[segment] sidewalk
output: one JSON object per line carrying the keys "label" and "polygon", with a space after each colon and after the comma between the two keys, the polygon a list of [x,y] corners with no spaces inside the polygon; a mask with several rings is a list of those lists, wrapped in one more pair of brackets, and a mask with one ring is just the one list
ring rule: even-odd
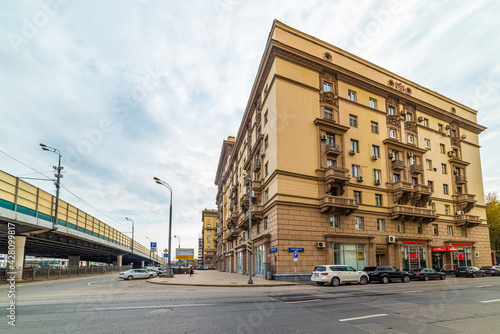
{"label": "sidewalk", "polygon": [[152,279],[148,279],[147,282],[157,284],[195,286],[220,287],[261,287],[284,286],[288,286],[295,285],[295,283],[270,280],[266,280],[261,278],[253,277],[253,284],[248,284],[248,276],[234,273],[221,272],[214,270],[195,270],[193,275],[185,274],[176,274],[174,278],[159,277]]}

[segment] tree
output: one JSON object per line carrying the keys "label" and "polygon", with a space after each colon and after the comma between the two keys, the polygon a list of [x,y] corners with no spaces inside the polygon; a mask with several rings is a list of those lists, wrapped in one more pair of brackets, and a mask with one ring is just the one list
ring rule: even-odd
{"label": "tree", "polygon": [[500,252],[500,204],[497,193],[493,192],[488,194],[486,198],[486,213],[490,236],[491,248],[497,252]]}

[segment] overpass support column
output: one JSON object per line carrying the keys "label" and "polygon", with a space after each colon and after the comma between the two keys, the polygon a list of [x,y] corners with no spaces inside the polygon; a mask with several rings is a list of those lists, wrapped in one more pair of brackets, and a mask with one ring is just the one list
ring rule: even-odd
{"label": "overpass support column", "polygon": [[122,266],[122,255],[117,255],[117,266],[120,267]]}
{"label": "overpass support column", "polygon": [[80,256],[69,256],[69,259],[68,264],[69,268],[79,268]]}
{"label": "overpass support column", "polygon": [[8,254],[15,256],[15,268],[17,269],[21,269],[21,271],[24,267],[25,255],[25,249],[26,237],[24,236],[16,236],[18,235],[14,236],[15,246],[15,254]]}
{"label": "overpass support column", "polygon": [[145,261],[141,261],[141,268],[144,268],[145,266]]}

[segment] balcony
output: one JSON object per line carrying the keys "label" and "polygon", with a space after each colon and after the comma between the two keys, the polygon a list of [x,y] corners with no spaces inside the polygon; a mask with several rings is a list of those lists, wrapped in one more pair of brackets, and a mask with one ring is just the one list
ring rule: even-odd
{"label": "balcony", "polygon": [[261,159],[259,158],[260,159],[255,159],[254,162],[253,168],[253,172],[257,172],[256,173],[260,171],[261,167]]}
{"label": "balcony", "polygon": [[457,226],[470,227],[474,227],[481,224],[481,221],[479,220],[479,216],[468,215],[462,214],[464,215],[458,215],[455,217],[457,224]]}
{"label": "balcony", "polygon": [[424,169],[423,171],[423,166],[419,164],[411,164],[410,167],[410,172],[413,173],[423,173]]}
{"label": "balcony", "polygon": [[393,169],[398,170],[402,170],[406,168],[404,161],[400,160],[393,160],[391,166]]}
{"label": "balcony", "polygon": [[452,197],[456,204],[456,205],[461,211],[468,212],[473,208],[476,202],[475,197],[475,195],[471,194],[461,194],[457,195],[453,195]]}
{"label": "balcony", "polygon": [[433,192],[430,186],[425,185],[421,184],[417,184],[413,186],[414,193],[413,191],[413,199],[418,202],[419,202],[419,206],[423,207],[427,205]]}
{"label": "balcony", "polygon": [[337,156],[341,154],[341,150],[339,145],[329,144],[327,144],[326,147],[326,154],[328,155]]}
{"label": "balcony", "polygon": [[349,215],[357,209],[358,207],[355,200],[350,198],[335,196],[326,196],[320,199],[320,209],[322,213],[339,213],[343,215]]}
{"label": "balcony", "polygon": [[243,212],[246,212],[248,210],[249,204],[249,200],[248,195],[244,194],[240,199],[240,206]]}
{"label": "balcony", "polygon": [[458,185],[462,184],[466,184],[467,182],[466,177],[462,175],[455,175],[456,184]]}
{"label": "balcony", "polygon": [[393,192],[394,196],[394,203],[399,202],[399,204],[404,204],[406,203],[412,198],[414,190],[413,185],[411,182],[402,181],[398,181],[396,182],[391,182],[387,183],[388,189],[389,190]]}
{"label": "balcony", "polygon": [[226,239],[229,241],[236,239],[238,237],[239,233],[240,230],[236,227],[231,227],[233,228],[228,229],[226,233]]}
{"label": "balcony", "polygon": [[330,183],[348,183],[350,180],[349,173],[348,175],[349,171],[350,170],[341,168],[333,167],[328,167],[325,172],[325,181],[327,184]]}
{"label": "balcony", "polygon": [[410,221],[426,223],[430,223],[436,220],[439,216],[437,215],[435,210],[420,207],[416,207],[404,205],[397,205],[391,208],[391,219],[397,220],[402,219],[406,221]]}

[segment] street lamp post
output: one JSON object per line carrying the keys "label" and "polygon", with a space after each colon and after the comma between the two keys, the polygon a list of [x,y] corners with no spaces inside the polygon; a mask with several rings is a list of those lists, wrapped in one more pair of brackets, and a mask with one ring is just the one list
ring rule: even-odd
{"label": "street lamp post", "polygon": [[133,253],[134,249],[134,223],[133,219],[131,219],[127,217],[125,217],[125,219],[132,222],[132,248],[131,252]]}
{"label": "street lamp post", "polygon": [[55,209],[53,227],[55,229],[57,229],[58,225],[58,205],[59,199],[60,179],[64,176],[60,174],[63,167],[61,167],[61,158],[62,156],[59,150],[41,143],[39,144],[42,148],[42,150],[56,153],[59,157],[58,162],[58,166],[53,166],[54,170],[58,173],[54,175],[56,178],[55,184],[56,188],[56,198]]}
{"label": "street lamp post", "polygon": [[151,244],[152,240],[148,237],[146,235],[146,240],[147,238],[150,242],[149,247],[149,254],[150,260],[153,266],[155,265],[153,259],[152,261],[152,257],[151,252],[152,254]]}
{"label": "street lamp post", "polygon": [[172,189],[170,185],[164,181],[156,177],[152,178],[157,182],[155,183],[165,186],[170,192],[170,200],[169,221],[169,232],[168,245],[167,262],[168,260],[167,267],[167,271],[166,276],[169,277],[171,276],[171,242],[172,220],[172,201],[173,193]]}
{"label": "street lamp post", "polygon": [[180,236],[174,235],[174,238],[178,238],[179,239],[178,248],[180,248],[180,244],[181,240],[180,241]]}

